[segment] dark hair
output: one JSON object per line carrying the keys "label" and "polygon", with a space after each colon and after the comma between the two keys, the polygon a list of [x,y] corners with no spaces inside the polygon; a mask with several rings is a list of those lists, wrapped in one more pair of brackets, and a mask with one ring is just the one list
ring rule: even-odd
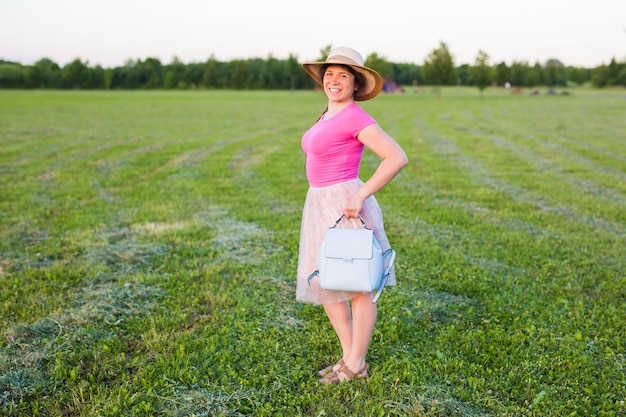
{"label": "dark hair", "polygon": [[354,76],[355,80],[355,86],[357,89],[365,85],[366,83],[364,76],[359,72],[353,69],[351,66],[343,64],[328,63],[323,65],[320,69],[319,75],[321,80],[323,80],[325,72],[329,66],[339,66],[346,69]]}

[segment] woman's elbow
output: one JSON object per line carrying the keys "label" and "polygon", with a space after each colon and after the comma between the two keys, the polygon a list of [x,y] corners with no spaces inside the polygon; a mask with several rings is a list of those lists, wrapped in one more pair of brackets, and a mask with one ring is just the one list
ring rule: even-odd
{"label": "woman's elbow", "polygon": [[401,155],[399,155],[398,163],[399,163],[401,169],[405,167],[408,163],[409,161],[407,156],[405,152],[403,151],[402,150]]}

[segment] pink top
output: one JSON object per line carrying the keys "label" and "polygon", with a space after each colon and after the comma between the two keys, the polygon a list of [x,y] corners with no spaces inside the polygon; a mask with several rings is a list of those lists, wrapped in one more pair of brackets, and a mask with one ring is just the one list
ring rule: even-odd
{"label": "pink top", "polygon": [[356,179],[358,178],[359,168],[364,146],[356,137],[367,126],[377,122],[355,103],[351,103],[335,115],[327,120],[320,120],[303,135],[302,142],[302,147],[306,155],[306,171],[309,185],[313,187],[324,187]]}

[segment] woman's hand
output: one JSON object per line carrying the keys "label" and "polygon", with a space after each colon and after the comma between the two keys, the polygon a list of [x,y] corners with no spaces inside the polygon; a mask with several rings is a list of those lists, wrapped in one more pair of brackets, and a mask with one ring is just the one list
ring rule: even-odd
{"label": "woman's hand", "polygon": [[394,178],[399,171],[408,163],[408,159],[404,151],[395,140],[382,130],[378,124],[371,124],[362,130],[357,137],[361,142],[379,156],[382,160],[375,172],[349,200],[344,209],[344,214],[346,218],[358,218],[360,212],[363,207],[365,200],[381,189]]}
{"label": "woman's hand", "polygon": [[362,202],[371,195],[373,195],[391,181],[408,162],[408,159],[404,151],[395,140],[382,130],[378,124],[371,124],[362,130],[357,137],[364,145],[370,149],[381,158],[381,162],[376,170],[373,174],[364,184],[357,194],[362,197]]}
{"label": "woman's hand", "polygon": [[364,199],[357,191],[350,199],[346,205],[344,209],[343,213],[347,219],[354,218],[358,218],[361,211],[364,203]]}

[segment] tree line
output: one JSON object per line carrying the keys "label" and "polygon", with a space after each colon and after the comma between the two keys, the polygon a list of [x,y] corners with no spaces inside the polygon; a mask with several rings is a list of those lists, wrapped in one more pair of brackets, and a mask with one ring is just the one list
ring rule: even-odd
{"label": "tree line", "polygon": [[[19,63],[0,60],[0,88],[11,89],[224,89],[246,90],[265,89],[271,90],[308,89],[312,87],[312,80],[301,68],[296,56],[292,54],[285,61],[270,56],[266,59],[238,59],[226,62],[216,60],[213,55],[204,63],[183,63],[175,58],[168,65],[155,58],[129,60],[122,66],[104,69],[101,65],[92,66],[78,58],[62,67],[49,58],[43,58],[32,65],[23,65]],[[599,88],[617,85],[626,86],[626,62],[617,62],[614,57],[609,64],[591,68],[566,66],[556,58],[543,63],[530,64],[526,61],[515,61],[508,65],[504,62],[490,64],[488,54],[480,50],[474,64],[455,65],[453,57],[445,43],[441,42],[437,48],[433,49],[422,65],[407,63],[393,63],[375,53],[370,54],[364,63],[399,85],[441,86],[446,85],[459,85],[476,86],[481,90],[492,84],[502,86],[508,83],[513,87],[528,88],[539,86],[561,87],[589,84]],[[320,61],[325,59],[332,46],[327,46],[320,51]]]}

